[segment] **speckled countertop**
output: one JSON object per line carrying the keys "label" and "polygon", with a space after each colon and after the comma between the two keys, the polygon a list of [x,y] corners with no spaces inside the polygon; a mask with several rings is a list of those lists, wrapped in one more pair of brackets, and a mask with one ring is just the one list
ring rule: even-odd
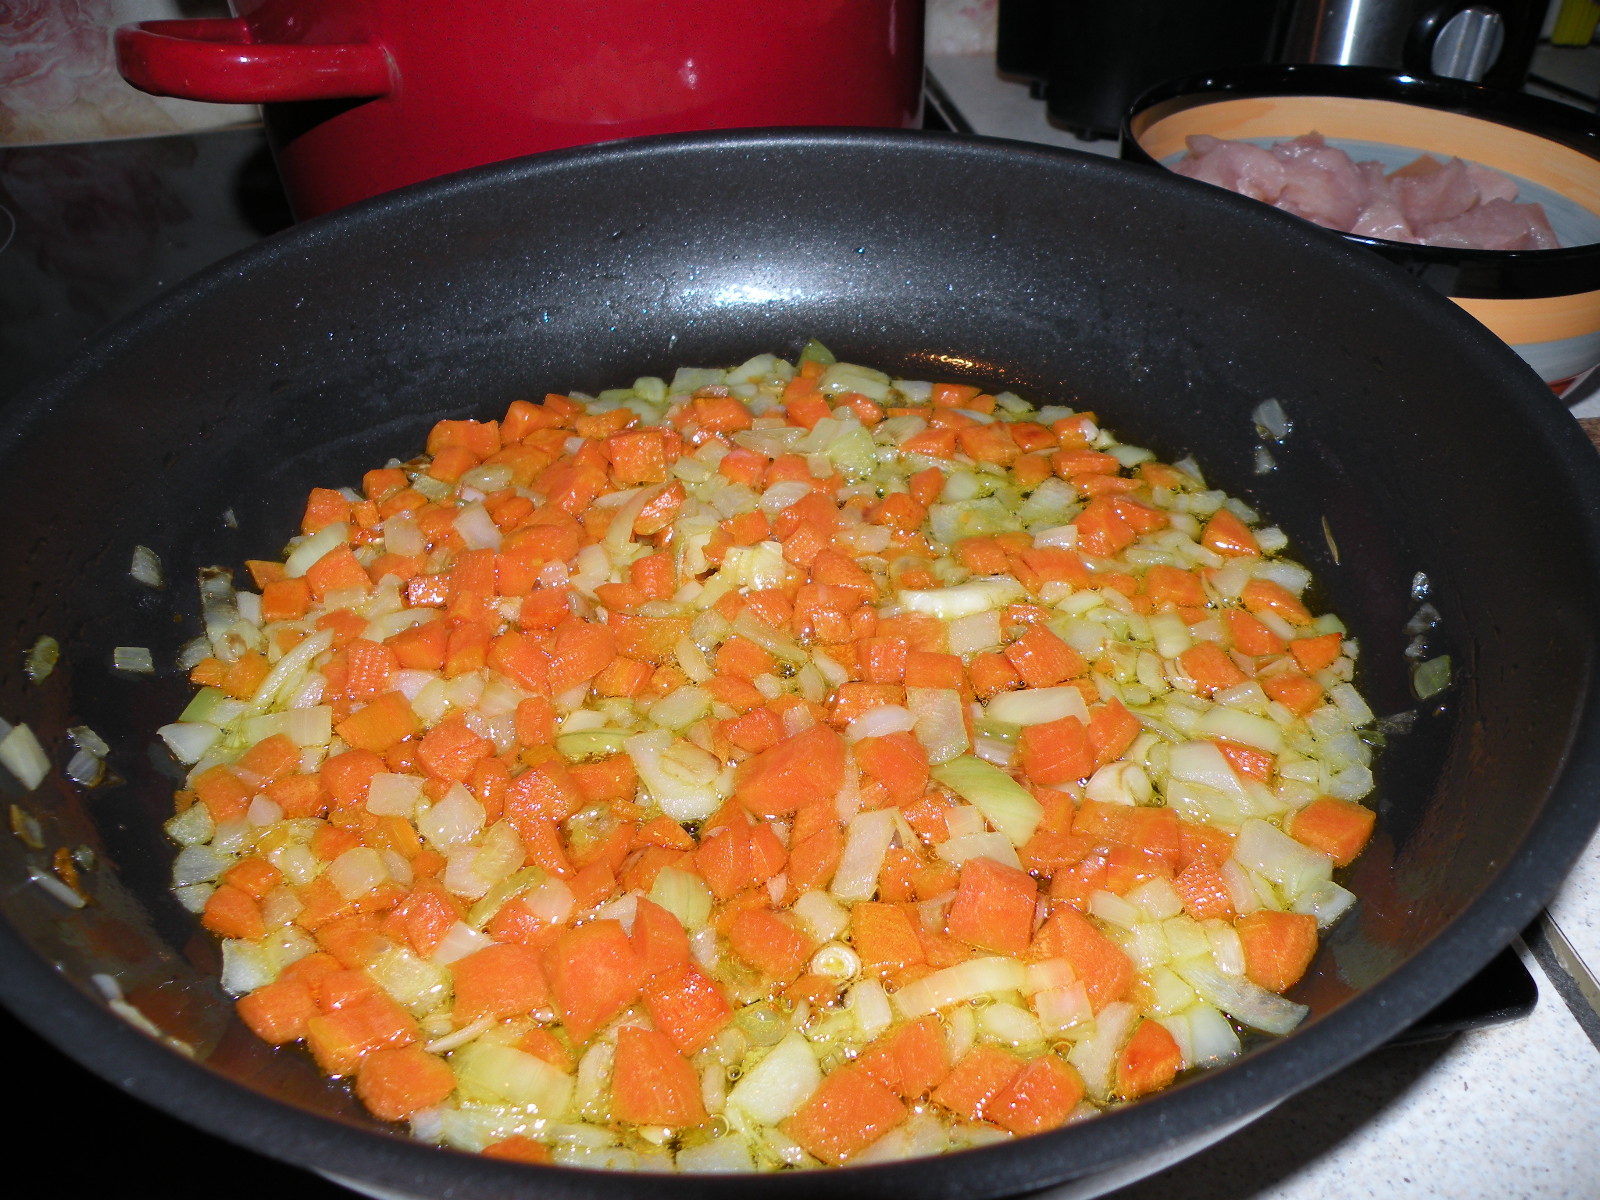
{"label": "speckled countertop", "polygon": [[[1515,947],[1540,992],[1531,1016],[1422,1045],[1384,1048],[1309,1090],[1203,1153],[1112,1195],[1112,1200],[1475,1200],[1589,1200],[1600,1195],[1600,913],[1600,842],[1595,839],[1544,916]],[[1086,142],[1047,123],[1044,104],[1031,98],[1027,86],[998,76],[991,53],[930,55],[929,71],[970,131],[1115,156],[1115,141]],[[1600,75],[1600,51],[1592,48],[1578,57],[1542,50],[1535,69],[1594,95]],[[1600,372],[1569,392],[1570,408],[1600,443]]]}

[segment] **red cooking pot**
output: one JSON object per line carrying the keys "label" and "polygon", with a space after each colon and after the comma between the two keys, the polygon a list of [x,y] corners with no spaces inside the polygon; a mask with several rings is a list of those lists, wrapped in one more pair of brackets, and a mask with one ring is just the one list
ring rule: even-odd
{"label": "red cooking pot", "polygon": [[126,80],[145,92],[205,101],[263,104],[268,133],[294,212],[301,219],[432,176],[533,152],[639,135],[704,129],[792,125],[911,127],[921,118],[923,0],[766,0],[758,6],[734,0],[587,0],[582,5],[535,0],[478,0],[466,5],[418,0],[233,0],[234,19],[148,21],[119,29],[115,38],[119,67]]}

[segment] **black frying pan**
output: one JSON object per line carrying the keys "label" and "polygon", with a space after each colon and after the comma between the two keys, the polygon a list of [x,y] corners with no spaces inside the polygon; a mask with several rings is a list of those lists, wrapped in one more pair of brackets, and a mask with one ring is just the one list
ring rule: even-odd
{"label": "black frying pan", "polygon": [[[0,499],[18,519],[0,526],[0,621],[12,646],[0,679],[0,714],[36,728],[60,766],[66,726],[85,722],[111,741],[119,784],[85,793],[56,776],[22,802],[45,826],[45,850],[0,838],[0,1000],[65,1051],[169,1113],[271,1155],[422,1196],[742,1195],[749,1180],[658,1178],[525,1168],[432,1150],[385,1132],[298,1053],[271,1051],[244,1032],[216,986],[213,944],[165,891],[172,850],[160,831],[177,773],[152,734],[183,707],[188,688],[173,667],[138,680],[108,670],[112,646],[150,645],[163,665],[197,629],[194,570],[276,551],[294,530],[307,488],[356,482],[366,466],[415,452],[438,417],[498,415],[513,397],[603,387],[686,364],[725,364],[817,336],[842,356],[914,376],[968,379],[1097,410],[1127,439],[1171,457],[1194,452],[1217,485],[1249,498],[1280,524],[1363,643],[1364,690],[1380,712],[1418,715],[1381,758],[1378,836],[1347,882],[1362,897],[1293,995],[1314,1009],[1302,1030],[1160,1096],[1053,1134],[931,1161],[762,1179],[764,1194],[983,1196],[1073,1180],[1082,1195],[1105,1190],[1191,1152],[1391,1037],[1460,986],[1539,910],[1596,824],[1600,756],[1593,678],[1600,613],[1600,466],[1570,419],[1515,357],[1452,306],[1384,263],[1290,217],[1165,173],[1073,154],[918,134],[793,131],[650,140],[530,159],[455,176],[301,226],[207,272],[116,329],[0,429]],[[1442,618],[1433,643],[1458,665],[1443,703],[1416,704],[1403,654],[1418,572]],[[27,878],[58,845],[93,848],[89,907],[71,913]],[[192,1061],[112,1016],[90,978],[110,973],[153,1024],[197,1048]],[[1253,408],[1278,398],[1295,424],[1270,474],[1256,474]],[[42,687],[22,679],[19,653],[42,632],[61,640],[64,662]],[[127,576],[132,546],[156,549],[174,584],[152,593]]]}

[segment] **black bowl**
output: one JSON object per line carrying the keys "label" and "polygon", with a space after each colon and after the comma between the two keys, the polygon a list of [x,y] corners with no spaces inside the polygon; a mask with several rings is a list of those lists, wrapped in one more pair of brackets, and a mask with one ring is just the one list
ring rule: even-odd
{"label": "black bowl", "polygon": [[1201,133],[1268,144],[1316,131],[1358,160],[1379,160],[1390,171],[1423,154],[1475,161],[1512,175],[1521,185],[1520,199],[1542,202],[1563,244],[1558,250],[1496,251],[1414,245],[1351,234],[1340,235],[1379,254],[1448,296],[1505,340],[1558,392],[1600,360],[1600,123],[1594,115],[1569,105],[1444,78],[1420,78],[1376,68],[1293,63],[1210,72],[1162,82],[1138,97],[1123,122],[1121,155],[1130,161],[1169,167],[1184,155],[1186,137]]}
{"label": "black bowl", "polygon": [[[32,518],[0,525],[0,615],[14,651],[0,670],[0,713],[37,731],[57,770],[37,791],[9,797],[41,823],[41,846],[0,839],[0,1001],[69,1055],[170,1114],[272,1156],[417,1196],[742,1196],[751,1182],[525,1167],[432,1149],[376,1122],[297,1050],[272,1050],[246,1033],[217,984],[215,944],[167,892],[173,849],[160,830],[178,773],[153,734],[187,702],[174,653],[198,629],[194,571],[277,550],[294,531],[307,489],[350,482],[375,461],[412,454],[440,416],[497,416],[511,399],[557,389],[593,390],[684,364],[729,363],[818,337],[842,356],[918,377],[962,378],[1093,409],[1125,437],[1171,458],[1194,452],[1213,480],[1268,513],[1363,643],[1364,691],[1379,712],[1416,714],[1381,758],[1375,842],[1346,880],[1362,902],[1330,935],[1296,995],[1314,1014],[1299,1031],[1145,1101],[1050,1134],[921,1162],[764,1177],[764,1195],[980,1197],[1071,1181],[1073,1194],[1099,1193],[1193,1151],[1392,1037],[1460,987],[1539,911],[1600,819],[1600,713],[1595,692],[1600,615],[1600,461],[1550,393],[1497,339],[1399,269],[1303,222],[1190,180],[1089,156],[927,134],[784,130],[642,140],[507,163],[435,181],[297,227],[192,279],[105,336],[59,379],[13,406],[0,430],[0,500]],[[1452,689],[1426,706],[1412,697],[1406,648],[1421,575],[1441,618],[1431,642],[1457,664]],[[81,723],[107,738],[117,782],[87,791],[62,778],[67,728]],[[56,850],[85,846],[87,907],[68,908],[41,883]],[[1256,407],[1275,397],[1296,423],[1269,473],[1257,473]],[[40,686],[23,678],[20,653],[42,633],[60,640],[63,661]],[[173,584],[157,593],[128,578],[135,544],[157,551]],[[108,669],[114,645],[152,646],[161,669],[138,679]],[[115,979],[128,1007],[111,1006],[97,976]],[[142,1171],[164,1180],[172,1166],[156,1154]]]}

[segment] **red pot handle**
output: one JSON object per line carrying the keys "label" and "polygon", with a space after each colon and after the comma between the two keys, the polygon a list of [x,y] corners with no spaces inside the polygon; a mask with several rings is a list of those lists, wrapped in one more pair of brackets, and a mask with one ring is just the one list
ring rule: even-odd
{"label": "red pot handle", "polygon": [[317,44],[254,43],[243,19],[149,20],[117,29],[114,38],[119,71],[127,82],[147,93],[211,102],[246,103],[372,97],[388,93],[392,88],[391,63],[383,50],[373,43]]}

